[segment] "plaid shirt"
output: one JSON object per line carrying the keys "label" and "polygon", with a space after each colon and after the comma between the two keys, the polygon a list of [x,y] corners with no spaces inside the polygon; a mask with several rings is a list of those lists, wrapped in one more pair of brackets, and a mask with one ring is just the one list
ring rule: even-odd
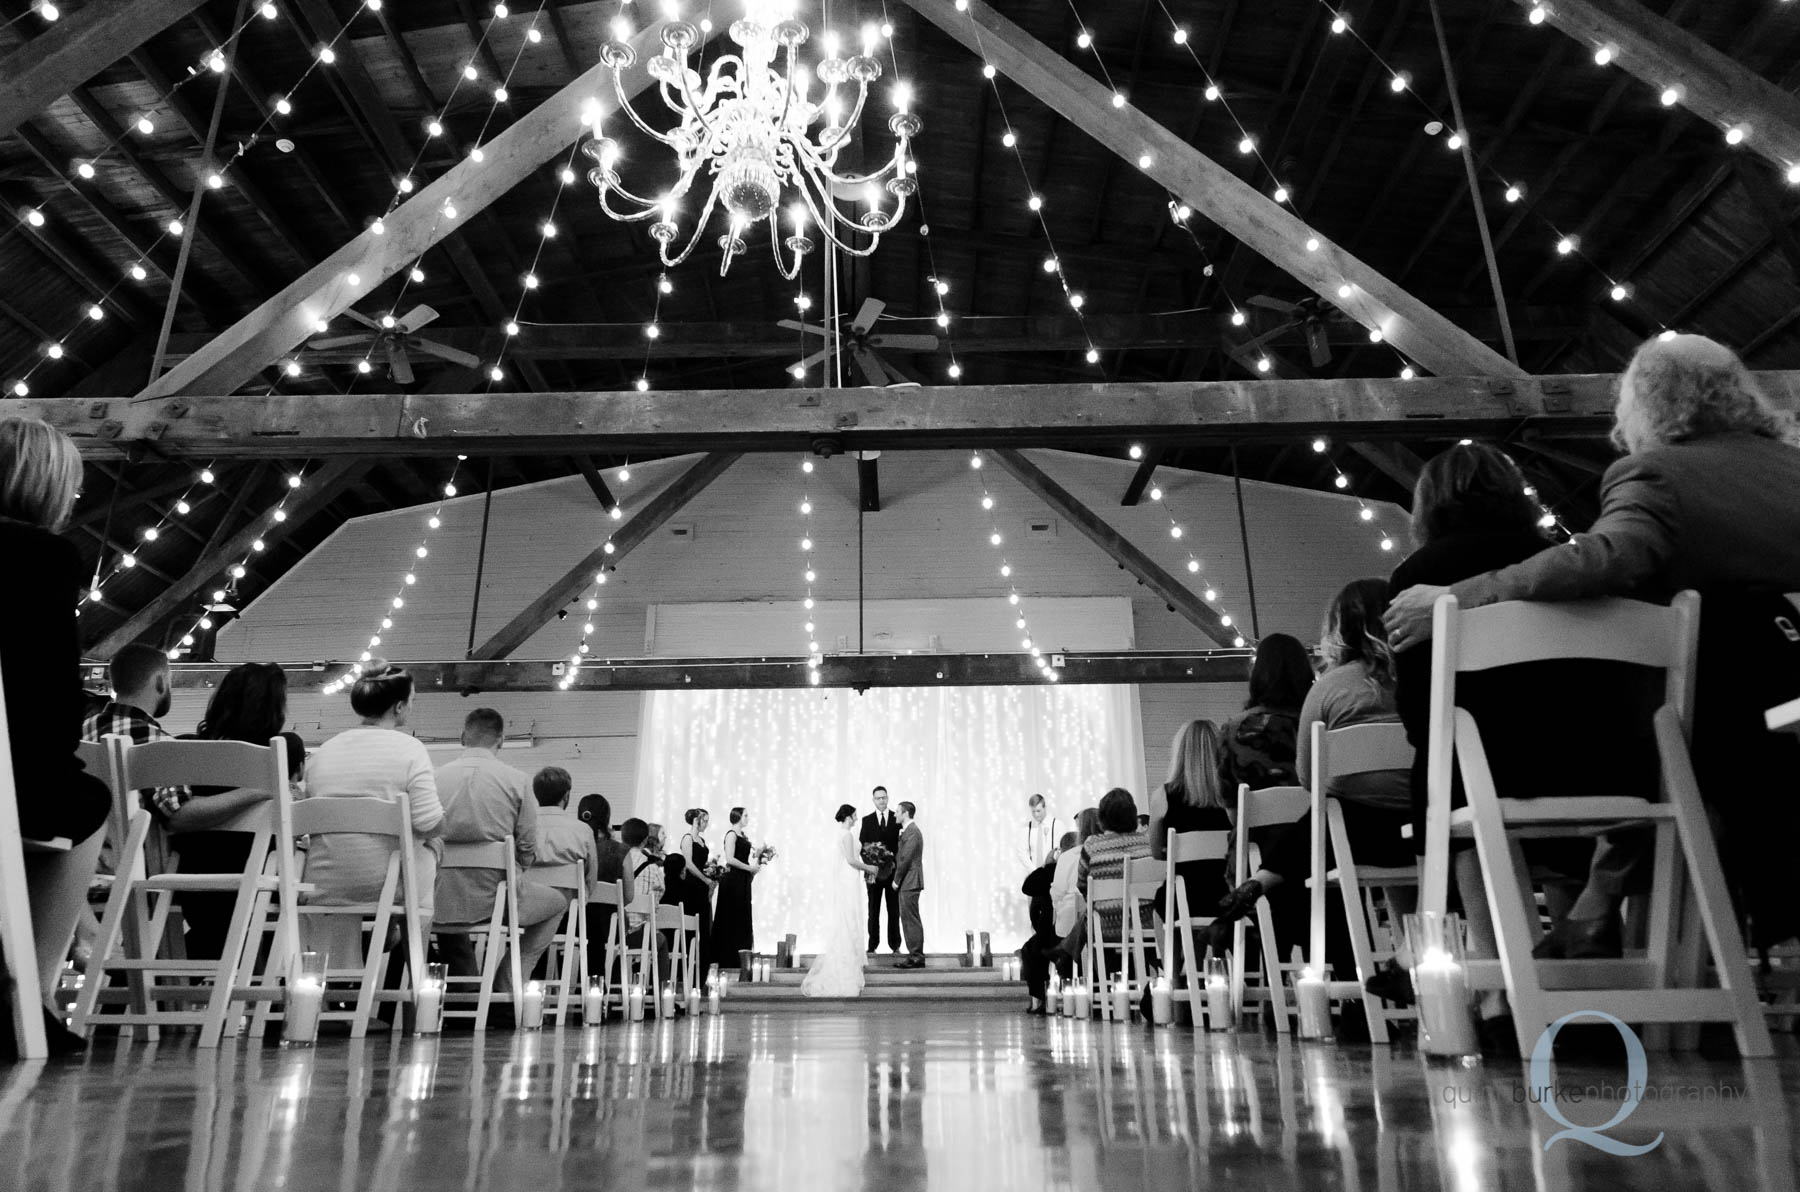
{"label": "plaid shirt", "polygon": [[[106,735],[125,735],[134,744],[143,744],[171,737],[157,720],[138,708],[109,700],[105,705],[83,718],[81,740],[99,743]],[[192,796],[187,787],[178,786],[147,789],[143,792],[145,805],[165,826],[173,814]]]}

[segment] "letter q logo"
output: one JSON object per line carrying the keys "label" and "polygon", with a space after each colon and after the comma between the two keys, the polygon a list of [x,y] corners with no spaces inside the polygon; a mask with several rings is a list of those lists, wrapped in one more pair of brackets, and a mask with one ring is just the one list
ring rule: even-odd
{"label": "letter q logo", "polygon": [[1572,1122],[1565,1117],[1551,1096],[1544,1097],[1541,1104],[1546,1114],[1564,1128],[1544,1142],[1544,1150],[1565,1139],[1579,1141],[1614,1156],[1640,1156],[1658,1147],[1665,1137],[1661,1132],[1648,1144],[1631,1145],[1610,1137],[1605,1132],[1622,1124],[1635,1112],[1638,1102],[1630,1091],[1642,1089],[1647,1075],[1647,1060],[1642,1041],[1627,1024],[1610,1014],[1595,1010],[1584,1010],[1568,1014],[1552,1022],[1540,1036],[1534,1047],[1530,1063],[1530,1077],[1533,1088],[1549,1089],[1552,1083],[1551,1066],[1554,1039],[1565,1024],[1585,1018],[1596,1018],[1610,1023],[1618,1029],[1626,1048],[1627,1060],[1626,1096],[1611,1119],[1599,1125],[1583,1125]]}

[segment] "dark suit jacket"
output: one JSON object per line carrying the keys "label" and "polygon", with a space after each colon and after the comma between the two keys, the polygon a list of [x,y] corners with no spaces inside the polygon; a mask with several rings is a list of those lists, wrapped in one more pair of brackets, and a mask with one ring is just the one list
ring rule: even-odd
{"label": "dark suit jacket", "polygon": [[[859,842],[865,845],[877,842],[884,844],[897,858],[900,832],[900,826],[896,812],[890,810],[887,814],[887,825],[878,824],[876,815],[872,813],[864,817],[860,825]],[[891,881],[894,875],[894,863],[891,858],[887,863],[881,866],[874,878],[878,884]]]}
{"label": "dark suit jacket", "polygon": [[901,832],[896,857],[895,886],[901,891],[924,889],[923,839],[922,832],[915,823],[905,827]]}

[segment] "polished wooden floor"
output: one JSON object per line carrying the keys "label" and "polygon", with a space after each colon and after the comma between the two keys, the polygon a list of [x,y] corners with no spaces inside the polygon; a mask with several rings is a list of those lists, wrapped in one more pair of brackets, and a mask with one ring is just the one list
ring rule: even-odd
{"label": "polished wooden floor", "polygon": [[[1779,1189],[1795,1187],[1795,1110],[1800,1107],[1800,1065],[1791,1036],[1780,1039],[1785,1058],[1748,1065],[1651,1054],[1643,1101],[1606,1136],[1636,1147],[1663,1136],[1648,1154],[1615,1156],[1576,1139],[1544,1146],[1560,1128],[1531,1095],[1525,1065],[1429,1066],[1403,1048],[1296,1043],[1256,1034],[1217,1035],[1037,1019],[995,1012],[884,1007],[879,1012],[755,1013],[560,1032],[325,1040],[313,1049],[239,1045],[202,1053],[185,1038],[157,1045],[101,1040],[83,1057],[0,1069],[0,1187],[21,1192],[359,1190],[770,1189],[798,1192],[876,1189],[1372,1189]],[[1572,1123],[1600,1124],[1618,1108],[1581,1091],[1621,1077],[1617,1067],[1561,1065],[1553,1077],[1567,1097],[1557,1110]]]}

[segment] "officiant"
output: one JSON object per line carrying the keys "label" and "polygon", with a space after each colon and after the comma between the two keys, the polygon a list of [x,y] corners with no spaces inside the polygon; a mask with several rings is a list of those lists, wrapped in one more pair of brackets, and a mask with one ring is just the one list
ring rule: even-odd
{"label": "officiant", "polygon": [[898,891],[894,884],[895,862],[902,827],[896,815],[889,811],[889,795],[885,786],[876,786],[871,793],[875,811],[863,818],[859,834],[865,860],[876,865],[878,870],[870,876],[867,888],[868,904],[868,955],[876,954],[880,941],[880,915],[885,902],[887,920],[887,939],[890,953],[899,954],[902,946]]}

